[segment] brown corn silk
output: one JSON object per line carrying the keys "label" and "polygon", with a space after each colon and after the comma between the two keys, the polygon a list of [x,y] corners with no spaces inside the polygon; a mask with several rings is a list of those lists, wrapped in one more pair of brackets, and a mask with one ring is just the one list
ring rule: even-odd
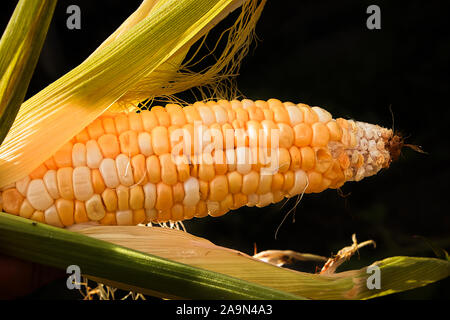
{"label": "brown corn silk", "polygon": [[26,177],[1,189],[2,211],[60,227],[92,221],[105,225],[133,225],[147,223],[175,222],[208,215],[216,217],[244,206],[266,206],[305,193],[316,193],[331,188],[338,188],[348,181],[358,181],[389,166],[391,160],[390,147],[395,139],[391,130],[374,125],[340,118],[335,119],[322,108],[270,99],[266,101],[243,100],[198,102],[184,107],[176,104],[157,106],[138,112],[108,112],[95,120]]}

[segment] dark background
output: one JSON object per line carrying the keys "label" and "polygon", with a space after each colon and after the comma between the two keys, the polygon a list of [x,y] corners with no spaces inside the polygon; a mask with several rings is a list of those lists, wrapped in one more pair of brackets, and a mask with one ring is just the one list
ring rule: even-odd
{"label": "dark background", "polygon": [[[432,249],[414,235],[424,236],[444,249],[450,250],[449,182],[450,178],[449,127],[450,116],[448,99],[450,46],[448,6],[442,1],[282,1],[269,0],[257,26],[256,33],[260,40],[243,62],[237,81],[239,90],[250,99],[278,98],[283,101],[302,102],[323,107],[337,117],[351,118],[392,128],[391,105],[395,120],[395,128],[408,137],[407,142],[421,146],[428,154],[420,154],[404,148],[402,157],[388,169],[358,183],[347,183],[342,189],[346,197],[333,190],[305,196],[295,212],[295,224],[290,216],[282,226],[276,240],[275,231],[283,217],[294,204],[291,200],[281,209],[281,204],[262,208],[243,208],[219,218],[194,219],[185,223],[188,231],[220,245],[253,254],[255,243],[259,251],[270,249],[288,249],[328,256],[351,243],[351,234],[356,233],[360,242],[371,238],[377,242],[377,248],[368,247],[360,250],[342,269],[363,267],[377,260],[397,255],[434,257]],[[59,1],[38,65],[26,96],[31,96],[79,64],[138,7],[140,1],[73,1]],[[381,299],[449,299],[450,283],[447,279],[426,287],[386,297]],[[65,280],[48,285],[29,298],[80,298],[64,289]],[[67,30],[66,25],[66,7],[75,3],[81,7],[81,30]],[[381,9],[381,30],[367,30],[367,6],[377,4]],[[15,0],[2,3],[0,29],[4,29],[15,5]],[[313,273],[317,266],[304,264],[293,267]],[[228,26],[235,13],[217,27]]]}

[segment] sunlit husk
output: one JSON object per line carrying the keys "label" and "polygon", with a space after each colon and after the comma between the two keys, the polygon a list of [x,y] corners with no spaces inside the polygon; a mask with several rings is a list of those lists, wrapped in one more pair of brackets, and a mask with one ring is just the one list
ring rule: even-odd
{"label": "sunlit husk", "polygon": [[[242,1],[222,0],[207,0],[203,1],[187,0],[161,0],[155,7],[141,5],[138,10],[145,10],[144,14],[138,16],[136,26],[131,22],[121,29],[122,33],[107,40],[103,46],[80,65],[25,102],[4,142],[0,147],[0,187],[18,180],[33,170],[76,134],[112,105],[116,110],[130,105],[131,101],[135,102],[150,97],[170,95],[197,85],[209,83],[218,79],[217,73],[223,71],[227,64],[238,65],[236,59],[240,60],[245,54],[245,45],[249,40],[259,13],[255,14],[248,27],[240,34],[230,39],[230,46],[235,49],[225,52],[215,65],[201,74],[185,73],[179,72],[181,62],[190,46],[216,24],[239,5]],[[246,12],[238,21],[239,25],[251,15],[250,10],[262,10],[262,4],[255,6],[258,1],[251,0]],[[170,80],[173,86],[164,86],[164,82]],[[149,7],[154,8],[148,14]]]}

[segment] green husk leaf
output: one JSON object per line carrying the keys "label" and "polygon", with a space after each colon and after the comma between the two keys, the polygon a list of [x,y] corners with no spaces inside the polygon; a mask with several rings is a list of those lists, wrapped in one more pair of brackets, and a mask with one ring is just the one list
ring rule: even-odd
{"label": "green husk leaf", "polygon": [[63,229],[4,213],[0,213],[0,252],[23,259],[59,268],[65,269],[70,265],[78,265],[82,273],[88,277],[106,279],[116,283],[120,283],[128,288],[138,288],[147,293],[166,298],[203,299],[300,299],[300,297],[293,295],[225,275],[182,264],[129,248]]}
{"label": "green husk leaf", "polygon": [[[392,257],[376,262],[369,266],[356,270],[347,271],[328,275],[299,272],[269,264],[253,258],[241,252],[215,245],[209,241],[178,230],[159,228],[103,226],[99,227],[77,227],[78,231],[83,234],[148,253],[193,266],[223,274],[299,296],[314,299],[368,299],[412,289],[426,285],[445,278],[449,276],[450,265],[448,261],[432,258],[402,257]],[[368,272],[368,267],[379,266],[381,284],[380,289],[374,288],[370,290],[367,284],[374,272]]]}
{"label": "green husk leaf", "polygon": [[0,144],[2,143],[12,125],[22,103],[39,57],[56,4],[58,0],[45,0],[41,1],[29,0],[20,0],[17,5],[0,41]]}

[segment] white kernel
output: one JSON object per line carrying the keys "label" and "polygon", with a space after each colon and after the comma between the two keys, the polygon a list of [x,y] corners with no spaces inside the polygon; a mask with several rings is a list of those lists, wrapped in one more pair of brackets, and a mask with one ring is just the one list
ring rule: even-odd
{"label": "white kernel", "polygon": [[200,198],[199,183],[197,179],[193,177],[191,177],[184,182],[184,188],[185,196],[183,202],[184,206],[195,206],[200,200]]}
{"label": "white kernel", "polygon": [[295,173],[295,178],[293,187],[288,191],[289,196],[292,196],[297,195],[303,193],[307,185],[308,181],[308,179],[306,173],[302,170],[296,170]]}
{"label": "white kernel", "polygon": [[106,186],[109,188],[116,188],[120,183],[116,168],[115,162],[114,160],[109,158],[106,158],[102,160],[102,161],[99,169]]}
{"label": "white kernel", "polygon": [[36,209],[40,211],[43,211],[49,208],[53,203],[53,199],[46,190],[45,185],[42,179],[33,179],[29,184],[27,192],[27,198],[31,205]]}
{"label": "white kernel", "polygon": [[215,116],[217,123],[222,124],[228,122],[228,116],[226,111],[225,108],[219,105],[216,105],[212,107],[215,114]]}
{"label": "white kernel", "polygon": [[87,165],[86,152],[86,146],[82,143],[75,143],[72,149],[72,163],[74,167],[85,166]]}
{"label": "white kernel", "polygon": [[259,201],[259,195],[257,194],[249,194],[247,198],[247,205],[248,207],[252,207],[256,205]]}
{"label": "white kernel", "polygon": [[319,107],[312,107],[311,109],[316,113],[318,117],[320,122],[326,123],[331,120],[332,120],[332,115],[327,111]]}
{"label": "white kernel", "polygon": [[103,156],[97,143],[95,140],[88,140],[86,144],[86,148],[87,166],[90,168],[99,168],[100,165],[102,160],[103,160]]}
{"label": "white kernel", "polygon": [[154,154],[152,147],[151,139],[151,135],[147,132],[140,132],[138,136],[138,142],[139,148],[142,154],[147,157]]}
{"label": "white kernel", "polygon": [[303,122],[303,114],[301,110],[296,106],[286,106],[286,109],[288,113],[292,127],[298,124]]}
{"label": "white kernel", "polygon": [[19,193],[20,193],[24,196],[26,196],[27,189],[30,181],[31,180],[29,176],[27,176],[22,179],[16,182],[15,186]]}
{"label": "white kernel", "polygon": [[90,220],[96,221],[100,220],[105,216],[106,212],[101,199],[100,195],[96,194],[94,194],[90,199],[85,202],[86,211],[87,215]]}
{"label": "white kernel", "polygon": [[119,179],[121,184],[125,186],[130,186],[134,184],[134,180],[133,175],[131,164],[129,157],[123,154],[119,154],[116,158],[115,162]]}
{"label": "white kernel", "polygon": [[143,186],[144,194],[144,208],[148,210],[154,208],[156,201],[156,188],[155,184],[151,183],[148,183]]}
{"label": "white kernel", "polygon": [[64,227],[60,219],[56,208],[55,205],[52,205],[52,206],[45,210],[44,214],[45,220],[46,223],[53,226],[60,227]]}
{"label": "white kernel", "polygon": [[77,200],[84,201],[88,200],[94,193],[91,176],[91,171],[88,167],[82,166],[74,168],[73,173],[73,185],[74,195]]}
{"label": "white kernel", "polygon": [[259,195],[259,200],[257,204],[255,205],[258,207],[263,207],[267,206],[272,203],[273,199],[273,193],[269,192],[264,194]]}

